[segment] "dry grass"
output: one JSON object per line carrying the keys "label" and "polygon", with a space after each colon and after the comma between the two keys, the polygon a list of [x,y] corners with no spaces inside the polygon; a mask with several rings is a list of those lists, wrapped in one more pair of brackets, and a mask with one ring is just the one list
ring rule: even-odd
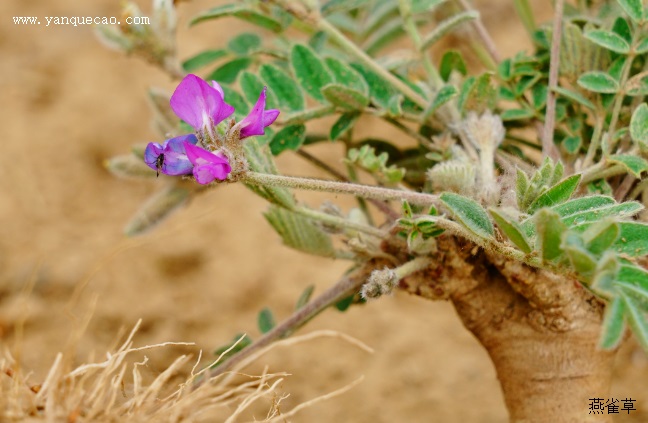
{"label": "dry grass", "polygon": [[[30,377],[7,350],[0,359],[0,421],[41,422],[181,422],[223,421],[229,423],[248,420],[274,422],[283,422],[304,408],[343,393],[360,382],[361,378],[338,390],[301,404],[286,412],[280,411],[279,403],[289,395],[281,391],[281,385],[288,373],[269,373],[266,367],[260,375],[248,375],[240,371],[269,350],[281,346],[287,346],[321,337],[333,337],[340,338],[367,351],[371,349],[353,338],[333,331],[319,331],[278,342],[243,363],[233,371],[210,379],[207,373],[209,365],[201,364],[201,353],[188,373],[185,369],[191,365],[191,355],[181,355],[154,378],[144,371],[149,360],[142,352],[173,346],[185,346],[194,344],[169,342],[135,348],[133,339],[142,321],[135,326],[123,344],[112,353],[107,353],[105,361],[72,366],[73,358],[60,353],[56,357],[44,381],[37,385],[29,381]],[[266,413],[262,419],[253,416],[260,413]],[[184,373],[184,377],[178,382],[178,375]]]}

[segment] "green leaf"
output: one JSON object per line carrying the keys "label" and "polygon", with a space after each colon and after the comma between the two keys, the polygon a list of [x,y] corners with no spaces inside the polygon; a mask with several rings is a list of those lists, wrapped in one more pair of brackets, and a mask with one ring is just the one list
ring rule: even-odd
{"label": "green leaf", "polygon": [[567,154],[573,155],[578,154],[580,150],[582,145],[582,138],[578,136],[571,136],[566,138],[562,141],[562,145]]}
{"label": "green leaf", "polygon": [[240,72],[249,67],[252,62],[252,59],[248,57],[240,57],[227,62],[216,69],[205,79],[210,80],[214,80],[221,84],[230,84],[234,82]]}
{"label": "green leaf", "polygon": [[625,331],[625,320],[626,308],[625,303],[621,297],[616,297],[610,302],[606,306],[601,337],[599,343],[601,348],[610,350],[616,348],[622,339]]}
{"label": "green leaf", "polygon": [[648,170],[648,161],[647,161],[639,156],[633,155],[613,155],[609,157],[608,156],[608,160],[614,163],[618,163],[622,165],[627,171],[637,178],[640,178],[642,172]]}
{"label": "green leaf", "polygon": [[445,192],[440,195],[440,199],[451,211],[457,220],[465,227],[478,236],[484,238],[493,238],[494,234],[494,229],[492,224],[486,211],[475,201],[466,197],[457,194]]}
{"label": "green leaf", "polygon": [[620,222],[618,224],[620,228],[620,234],[612,248],[619,253],[626,254],[632,257],[640,257],[648,254],[648,225],[643,223],[635,222]]}
{"label": "green leaf", "polygon": [[[239,76],[239,84],[246,99],[250,104],[255,104],[257,101],[264,87],[264,83],[257,75],[247,71],[243,71]],[[275,94],[272,90],[267,90],[266,95],[266,109],[273,109],[278,108],[278,101]]]}
{"label": "green leaf", "polygon": [[624,293],[620,293],[621,297],[623,298],[626,305],[627,313],[627,321],[635,336],[644,349],[644,350],[648,350],[648,323],[645,315],[631,298],[630,298]]}
{"label": "green leaf", "polygon": [[637,202],[624,202],[626,203],[612,205],[598,208],[573,214],[562,219],[568,226],[576,226],[583,225],[579,229],[584,229],[590,226],[584,224],[599,221],[606,217],[615,217],[622,218],[631,216],[637,213],[643,209],[643,206]]}
{"label": "green leaf", "polygon": [[458,101],[458,106],[461,111],[473,111],[479,114],[487,110],[493,110],[497,97],[497,91],[494,87],[491,82],[493,76],[490,72],[486,72],[475,78],[468,78],[462,86]]}
{"label": "green leaf", "polygon": [[586,243],[586,247],[588,251],[597,256],[600,256],[610,248],[618,238],[620,233],[620,228],[618,224],[613,221],[604,221],[590,226],[583,234],[583,239]]}
{"label": "green leaf", "polygon": [[331,57],[324,58],[325,63],[336,82],[346,86],[362,93],[365,95],[369,95],[369,88],[363,76],[356,70],[339,59]]}
{"label": "green leaf", "polygon": [[246,55],[255,51],[258,50],[262,43],[261,39],[258,34],[252,33],[242,33],[229,40],[227,44],[228,49],[236,54],[241,55]]}
{"label": "green leaf", "polygon": [[619,92],[619,83],[610,75],[601,71],[591,71],[583,74],[577,80],[578,85],[590,91],[599,93],[612,94]]}
{"label": "green leaf", "polygon": [[355,294],[347,297],[335,303],[335,307],[341,312],[345,311],[354,303],[355,299]]}
{"label": "green leaf", "polygon": [[349,112],[341,115],[331,128],[329,137],[331,141],[335,141],[347,133],[355,124],[359,118],[360,114],[356,112]]}
{"label": "green leaf", "polygon": [[630,135],[633,141],[638,144],[642,146],[648,146],[648,103],[643,103],[635,109],[632,115],[630,125]]}
{"label": "green leaf", "polygon": [[452,85],[445,85],[441,87],[428,107],[424,112],[423,119],[426,120],[430,117],[442,106],[458,95],[457,89]]}
{"label": "green leaf", "polygon": [[620,16],[615,19],[614,24],[612,28],[612,31],[622,37],[627,43],[632,43],[632,30],[628,22],[628,20],[621,16]]}
{"label": "green leaf", "polygon": [[268,211],[263,214],[275,230],[281,237],[285,245],[296,250],[317,256],[330,257],[335,257],[335,251],[330,237],[310,220],[300,215],[285,209],[275,206],[270,206]]}
{"label": "green leaf", "polygon": [[335,106],[351,111],[362,110],[369,104],[369,98],[361,92],[343,85],[335,83],[331,83],[324,86],[321,91],[325,99]]}
{"label": "green leaf", "polygon": [[270,142],[270,148],[273,155],[277,155],[287,149],[295,150],[295,151],[301,147],[305,140],[306,129],[304,125],[300,124],[298,125],[294,125],[286,126],[276,133]]}
{"label": "green leaf", "polygon": [[589,282],[596,267],[596,258],[585,249],[577,245],[563,244],[561,247],[569,259],[571,265],[582,278]]}
{"label": "green leaf", "polygon": [[224,49],[218,49],[214,50],[207,50],[197,54],[186,60],[182,63],[182,67],[185,72],[191,73],[224,57],[228,55],[228,52]]}
{"label": "green leaf", "polygon": [[229,86],[225,85],[220,86],[223,90],[224,96],[227,102],[232,105],[235,109],[234,115],[238,118],[245,116],[249,110],[249,106],[243,97],[239,93]]}
{"label": "green leaf", "polygon": [[563,203],[568,200],[576,189],[581,179],[581,174],[573,175],[565,179],[542,194],[534,200],[526,211],[531,214],[543,207],[548,207]]}
{"label": "green leaf", "polygon": [[581,94],[577,92],[573,91],[560,87],[554,87],[554,91],[569,99],[578,103],[592,110],[596,109],[595,105],[589,100]]}
{"label": "green leaf", "polygon": [[288,112],[295,111],[302,111],[305,107],[305,103],[302,91],[299,88],[294,82],[294,79],[289,76],[282,70],[276,66],[271,64],[263,64],[260,68],[259,72],[271,92],[273,92],[277,99],[280,107],[284,111]]}
{"label": "green leaf", "polygon": [[443,54],[439,67],[439,72],[441,77],[444,81],[448,81],[449,78],[452,71],[456,71],[463,75],[467,75],[467,67],[465,62],[460,52],[456,50],[449,50]]}
{"label": "green leaf", "polygon": [[398,93],[385,81],[376,73],[362,65],[354,63],[350,65],[361,74],[367,83],[369,87],[371,100],[378,106],[383,109],[388,110],[389,108],[391,98]]}
{"label": "green leaf", "polygon": [[257,322],[258,327],[260,332],[264,334],[268,332],[273,329],[276,325],[273,315],[270,309],[266,307],[261,310],[258,315]]}
{"label": "green leaf", "polygon": [[552,208],[556,212],[563,218],[568,217],[583,212],[595,212],[597,209],[608,206],[615,205],[616,201],[611,196],[597,195],[582,197],[571,200]]}
{"label": "green leaf", "polygon": [[422,43],[420,49],[421,51],[426,50],[436,43],[437,41],[463,23],[477,19],[479,15],[478,11],[471,10],[452,15],[451,17],[436,25],[436,26],[430,33],[423,37]]}
{"label": "green leaf", "polygon": [[639,55],[648,52],[648,37],[644,37],[637,45],[635,48],[635,53]]}
{"label": "green leaf", "polygon": [[643,20],[644,14],[644,9],[642,4],[642,0],[618,0],[618,2],[624,10],[630,17],[635,23],[639,23]]}
{"label": "green leaf", "polygon": [[500,212],[492,208],[489,211],[491,215],[504,234],[508,237],[511,242],[516,245],[519,249],[525,253],[531,253],[532,249],[522,230],[520,224],[512,218],[509,217]]}
{"label": "green leaf", "polygon": [[315,285],[308,285],[301,294],[297,301],[295,306],[295,310],[298,310],[308,303],[315,289]]}
{"label": "green leaf", "polygon": [[259,12],[245,4],[237,3],[239,4],[230,4],[217,7],[208,10],[194,17],[190,22],[190,26],[203,22],[228,16],[232,16],[274,32],[280,32],[284,29],[282,23]]}
{"label": "green leaf", "polygon": [[533,118],[535,115],[535,111],[528,109],[508,109],[503,112],[500,116],[503,121],[523,120]]}
{"label": "green leaf", "polygon": [[561,241],[562,235],[567,229],[565,225],[561,222],[560,217],[557,212],[544,208],[534,215],[537,237],[536,246],[543,260],[550,261],[560,257],[563,253],[561,247]]}
{"label": "green leaf", "polygon": [[333,82],[333,78],[326,67],[324,63],[310,47],[300,44],[295,44],[291,51],[291,62],[297,81],[304,90],[313,98],[321,102],[325,102],[325,98],[322,92],[324,86]]}
{"label": "green leaf", "polygon": [[596,44],[602,47],[620,54],[628,54],[630,51],[630,45],[624,38],[614,32],[603,30],[590,30],[585,33],[584,36]]}
{"label": "green leaf", "polygon": [[189,199],[190,193],[187,189],[173,186],[168,186],[157,192],[137,211],[125,228],[125,235],[130,236],[140,235],[151,229],[169,216],[175,211],[184,205]]}

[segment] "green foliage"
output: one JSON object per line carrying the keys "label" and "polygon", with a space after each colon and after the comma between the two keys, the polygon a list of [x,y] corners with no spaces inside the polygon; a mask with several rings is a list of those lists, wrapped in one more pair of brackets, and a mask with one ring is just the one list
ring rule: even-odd
{"label": "green foliage", "polygon": [[274,206],[271,206],[268,211],[263,214],[275,230],[282,238],[285,245],[289,247],[309,254],[327,257],[335,257],[335,252],[330,237],[310,220],[300,215],[285,209]]}
{"label": "green foliage", "polygon": [[495,209],[490,209],[489,212],[501,230],[513,244],[519,248],[523,252],[528,254],[532,251],[532,247],[527,239],[521,226],[516,220]]}
{"label": "green foliage", "polygon": [[444,204],[452,213],[459,222],[467,229],[476,235],[483,238],[493,238],[494,234],[494,228],[489,218],[488,214],[478,203],[471,199],[457,194],[447,192],[440,195],[440,199]]}
{"label": "green foliage", "polygon": [[182,67],[184,71],[190,73],[202,68],[228,55],[227,50],[223,49],[213,49],[204,51],[186,60],[182,63]]}
{"label": "green foliage", "polygon": [[257,319],[257,323],[260,333],[264,334],[268,332],[274,328],[276,324],[273,314],[270,309],[266,307],[261,310],[258,315]]}
{"label": "green foliage", "polygon": [[333,78],[324,63],[310,47],[300,44],[296,44],[291,51],[291,62],[294,73],[298,82],[304,91],[308,93],[313,98],[321,102],[325,102],[325,98],[322,92],[323,87],[333,82]]}
{"label": "green foliage", "polygon": [[270,148],[273,155],[277,155],[288,149],[293,150],[299,149],[305,140],[306,129],[305,126],[300,124],[301,125],[293,125],[285,127],[275,134],[270,142]]}
{"label": "green foliage", "polygon": [[385,151],[377,155],[375,149],[369,145],[366,144],[359,148],[353,148],[348,151],[347,156],[348,163],[356,165],[370,173],[381,183],[390,184],[394,184],[400,182],[403,178],[405,174],[405,170],[394,165],[388,165],[389,155]]}

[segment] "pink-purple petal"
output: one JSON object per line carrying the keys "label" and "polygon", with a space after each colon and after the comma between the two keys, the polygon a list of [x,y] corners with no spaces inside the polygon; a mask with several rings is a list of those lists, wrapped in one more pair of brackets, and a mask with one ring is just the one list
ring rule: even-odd
{"label": "pink-purple petal", "polygon": [[264,128],[275,121],[279,114],[279,110],[275,109],[265,110],[266,102],[266,88],[264,87],[255,105],[248,115],[243,120],[241,123],[241,127],[240,138],[242,139],[251,136],[264,134]]}
{"label": "pink-purple petal", "polygon": [[271,125],[276,120],[280,113],[281,112],[277,109],[268,109],[270,110],[265,110],[263,118],[263,126],[266,127]]}
{"label": "pink-purple petal", "polygon": [[170,104],[176,115],[197,130],[201,130],[204,126],[216,125],[231,115],[234,111],[234,107],[226,103],[223,98],[222,92],[222,88],[219,90],[211,86],[196,75],[188,74],[179,84],[171,97]]}

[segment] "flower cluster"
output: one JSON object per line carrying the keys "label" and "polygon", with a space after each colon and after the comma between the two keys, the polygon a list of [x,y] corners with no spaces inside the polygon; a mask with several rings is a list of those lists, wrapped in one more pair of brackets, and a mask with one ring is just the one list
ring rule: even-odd
{"label": "flower cluster", "polygon": [[265,110],[266,88],[263,89],[256,104],[245,118],[236,125],[232,125],[222,139],[217,133],[215,127],[234,113],[234,107],[225,102],[224,93],[219,84],[212,80],[212,86],[197,76],[190,74],[181,81],[170,99],[170,105],[175,114],[195,129],[196,134],[183,135],[167,140],[163,143],[149,143],[145,149],[144,160],[147,165],[159,173],[176,176],[193,174],[199,184],[208,184],[215,180],[225,180],[232,171],[233,150],[226,146],[251,136],[264,135],[264,128],[274,123],[280,111],[275,109]]}

